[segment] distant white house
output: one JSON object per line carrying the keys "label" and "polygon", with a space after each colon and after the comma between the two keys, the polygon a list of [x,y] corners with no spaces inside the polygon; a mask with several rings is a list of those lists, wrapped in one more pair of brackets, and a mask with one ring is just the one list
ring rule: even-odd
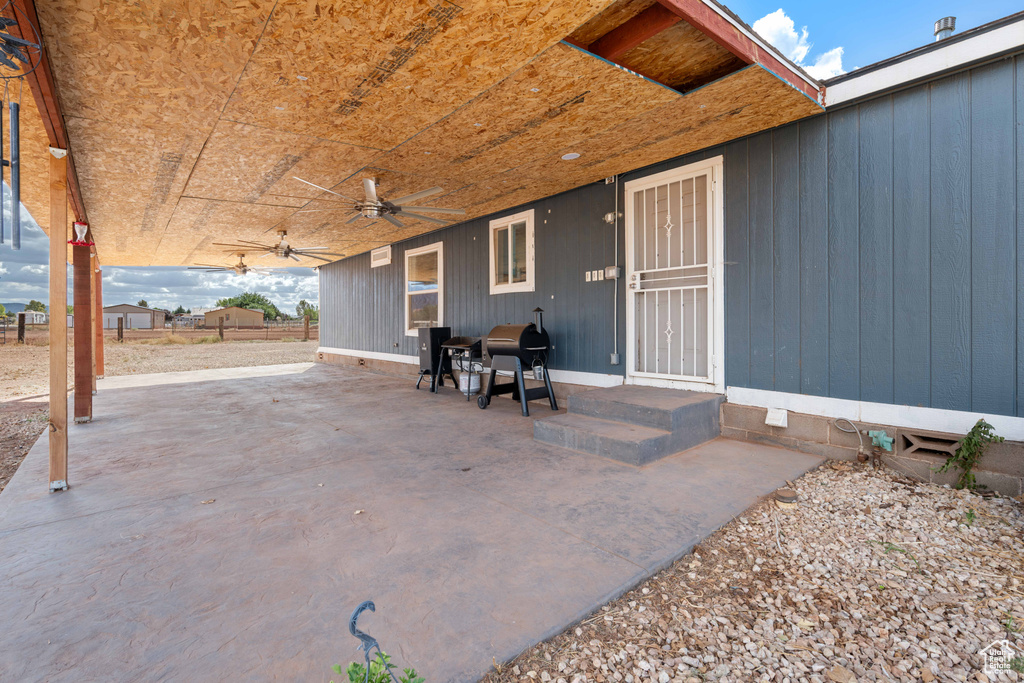
{"label": "distant white house", "polygon": [[118,319],[122,320],[123,329],[160,329],[164,327],[165,312],[161,310],[156,310],[129,304],[119,304],[103,308],[103,329],[116,329],[118,325]]}

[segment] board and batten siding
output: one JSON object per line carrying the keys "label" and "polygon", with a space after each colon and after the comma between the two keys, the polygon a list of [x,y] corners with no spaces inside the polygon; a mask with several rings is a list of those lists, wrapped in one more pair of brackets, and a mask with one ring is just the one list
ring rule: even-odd
{"label": "board and batten siding", "polygon": [[[726,385],[865,401],[1024,416],[1024,153],[1024,57],[1015,56],[841,108],[802,121],[622,175],[620,183],[720,155],[724,156],[725,222]],[[531,309],[540,304],[555,344],[552,368],[621,375],[624,366],[610,366],[613,283],[585,283],[584,272],[614,263],[614,230],[600,219],[615,206],[614,185],[595,184],[396,244],[391,266],[370,270],[366,254],[321,268],[322,345],[401,354],[415,354],[415,341],[402,333],[404,249],[445,241],[445,322],[456,334],[483,335],[496,323],[532,321]],[[526,208],[536,209],[536,293],[488,295],[487,221]],[[625,279],[619,282],[619,349],[625,351]],[[620,233],[620,266],[625,264]]]}
{"label": "board and batten siding", "polygon": [[1019,57],[1005,59],[725,145],[727,385],[858,400],[1024,417],[1024,250],[1024,64]]}
{"label": "board and batten siding", "polygon": [[[622,366],[612,366],[614,281],[585,282],[585,272],[614,264],[615,230],[601,218],[614,209],[614,192],[602,184],[596,184],[426,234],[393,245],[391,265],[371,269],[368,253],[323,266],[320,270],[321,346],[406,355],[417,354],[417,339],[404,334],[404,251],[437,242],[444,242],[444,321],[456,336],[485,336],[496,324],[533,322],[533,308],[544,308],[544,325],[551,337],[553,348],[549,360],[552,369],[605,374],[622,374]],[[534,209],[535,253],[535,292],[489,294],[489,220],[528,209]],[[620,333],[620,347],[624,346],[624,328]],[[620,299],[620,320],[625,318]]]}

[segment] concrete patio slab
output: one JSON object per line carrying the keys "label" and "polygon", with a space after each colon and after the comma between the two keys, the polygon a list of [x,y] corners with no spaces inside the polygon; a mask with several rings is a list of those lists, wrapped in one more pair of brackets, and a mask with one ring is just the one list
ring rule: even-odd
{"label": "concrete patio slab", "polygon": [[410,380],[332,366],[304,364],[267,370],[254,368],[101,380],[92,423],[70,427],[70,491],[46,494],[47,445],[42,438],[0,498],[0,681],[145,680],[330,680],[330,665],[359,657],[344,622],[360,600],[374,599],[378,610],[360,622],[401,665],[413,665],[430,681],[468,681],[571,623],[677,558],[756,499],[821,462],[813,456],[723,438],[641,468],[535,442],[532,419],[520,417],[518,404],[500,398],[483,412],[448,388],[439,395],[413,390]]}

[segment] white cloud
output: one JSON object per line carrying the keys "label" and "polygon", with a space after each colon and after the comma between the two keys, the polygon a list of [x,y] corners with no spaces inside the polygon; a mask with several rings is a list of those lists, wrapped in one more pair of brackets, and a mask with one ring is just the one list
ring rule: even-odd
{"label": "white cloud", "polygon": [[805,62],[814,44],[809,41],[809,33],[807,27],[802,27],[798,33],[794,21],[781,8],[756,21],[752,28],[762,37],[779,50],[788,58],[803,68],[814,78],[825,79],[844,73],[842,65],[843,47],[838,47],[817,55],[811,63]]}
{"label": "white cloud", "polygon": [[812,45],[808,41],[808,29],[804,26],[800,33],[797,33],[794,21],[781,8],[756,21],[752,26],[755,31],[783,53],[787,57],[797,63],[802,63]]}
{"label": "white cloud", "polygon": [[817,56],[812,65],[805,65],[804,67],[808,74],[817,79],[822,80],[836,76],[845,73],[842,64],[842,58],[844,51],[844,47],[837,47]]}

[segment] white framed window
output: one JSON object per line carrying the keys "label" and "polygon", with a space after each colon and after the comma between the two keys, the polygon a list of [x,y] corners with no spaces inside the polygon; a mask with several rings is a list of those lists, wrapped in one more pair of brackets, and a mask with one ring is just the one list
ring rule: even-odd
{"label": "white framed window", "polygon": [[491,220],[489,230],[489,289],[491,295],[514,292],[533,292],[535,287],[534,223],[534,211],[531,209],[514,215]]}
{"label": "white framed window", "polygon": [[440,242],[405,251],[405,284],[404,289],[405,307],[405,327],[407,336],[418,336],[418,328],[439,326],[443,325],[443,243]]}

